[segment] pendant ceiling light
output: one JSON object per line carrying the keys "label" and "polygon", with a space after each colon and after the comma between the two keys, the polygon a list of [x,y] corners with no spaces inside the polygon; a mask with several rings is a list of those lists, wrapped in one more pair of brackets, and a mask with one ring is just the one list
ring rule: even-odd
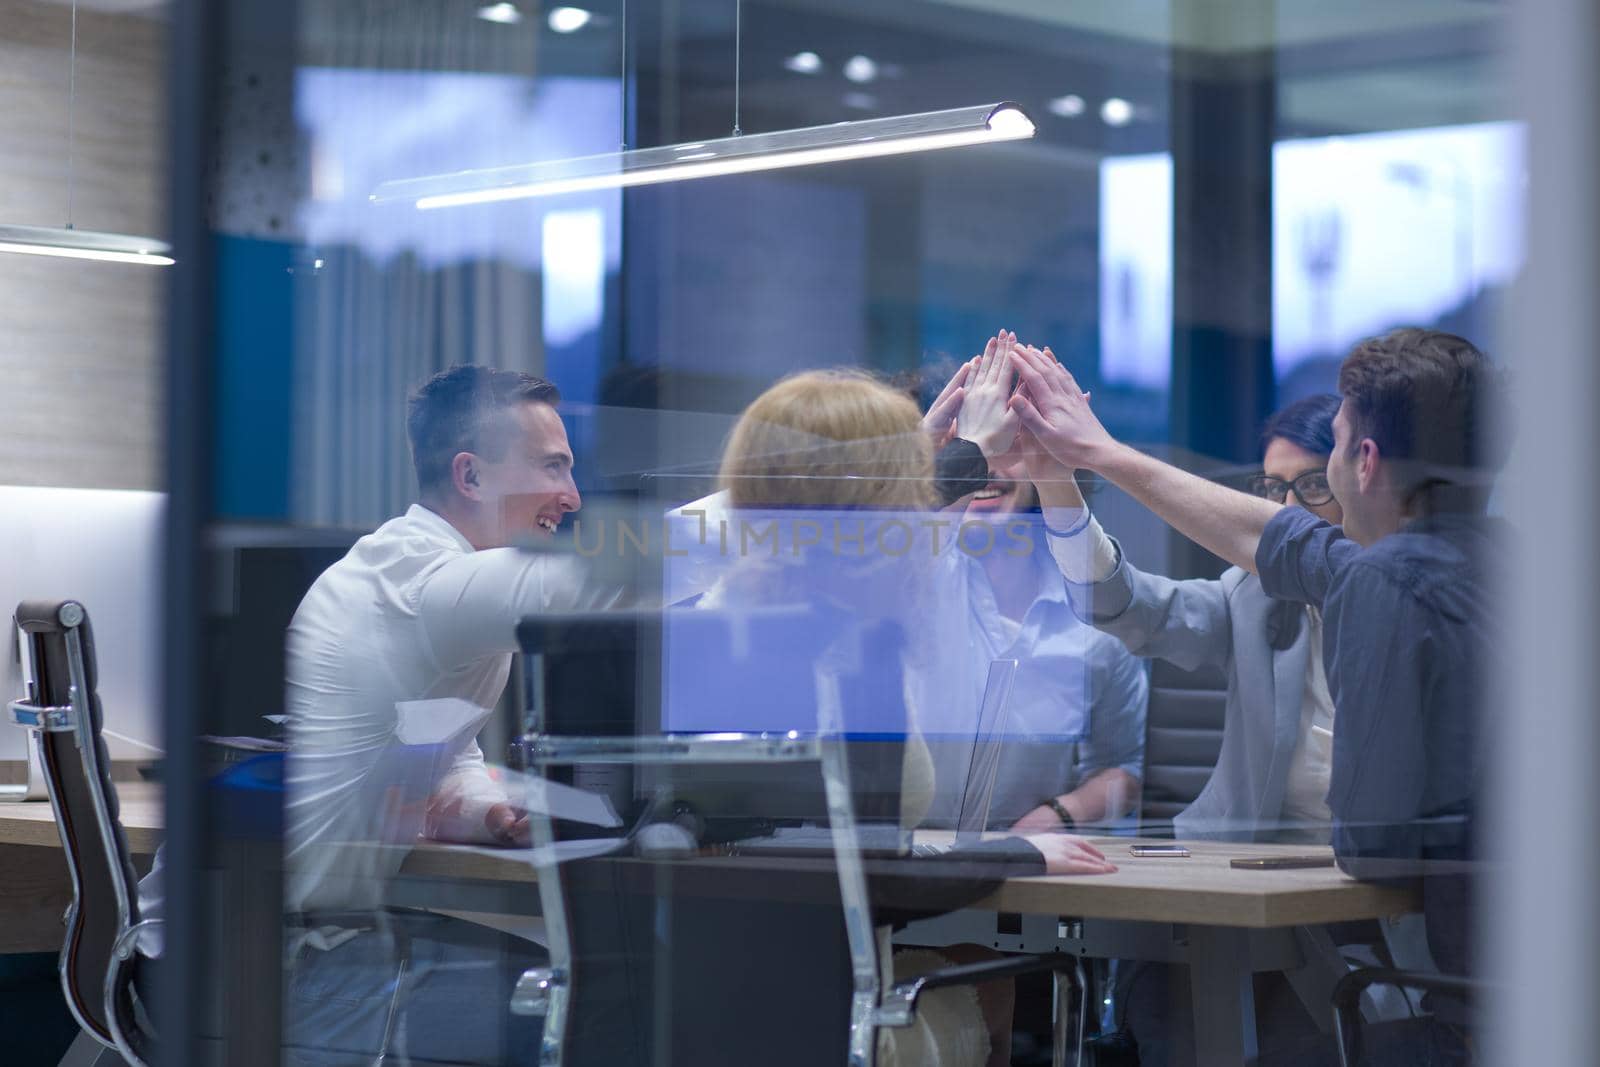
{"label": "pendant ceiling light", "polygon": [[78,230],[72,225],[75,202],[75,72],[77,25],[77,5],[74,1],[72,9],[67,136],[67,171],[68,203],[67,222],[64,227],[39,227],[0,224],[0,252],[14,253],[159,266],[171,265],[174,261],[167,253],[171,250],[166,243],[148,237]]}
{"label": "pendant ceiling light", "polygon": [[1017,104],[1001,103],[941,111],[876,119],[621,152],[551,162],[499,167],[383,183],[372,195],[373,203],[412,201],[421,210],[642,185],[1028,138],[1034,135],[1034,124]]}
{"label": "pendant ceiling light", "polygon": [[[734,113],[732,136],[708,141],[630,150],[562,160],[490,168],[383,182],[369,198],[375,203],[413,203],[422,210],[635,186],[1031,138],[1036,126],[1018,104],[1006,102],[743,136],[739,123],[741,18],[736,5]],[[624,88],[626,92],[626,11],[624,7]]]}

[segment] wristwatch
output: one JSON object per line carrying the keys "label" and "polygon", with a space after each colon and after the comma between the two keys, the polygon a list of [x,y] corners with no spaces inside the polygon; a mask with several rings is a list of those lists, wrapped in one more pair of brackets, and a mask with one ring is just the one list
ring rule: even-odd
{"label": "wristwatch", "polygon": [[1065,830],[1070,831],[1077,829],[1075,821],[1070,813],[1057,797],[1052,796],[1042,802],[1056,814],[1061,821]]}

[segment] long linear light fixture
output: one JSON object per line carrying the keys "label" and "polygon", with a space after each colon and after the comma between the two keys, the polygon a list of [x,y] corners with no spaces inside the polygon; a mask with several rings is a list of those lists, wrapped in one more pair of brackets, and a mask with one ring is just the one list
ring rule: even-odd
{"label": "long linear light fixture", "polygon": [[75,123],[77,27],[78,1],[72,0],[66,121],[67,226],[61,227],[41,227],[0,224],[0,252],[161,266],[173,265],[174,261],[168,254],[170,246],[153,238],[74,229],[73,222],[75,199]]}
{"label": "long linear light fixture", "polygon": [[166,243],[150,238],[92,231],[83,231],[68,227],[44,227],[0,225],[0,252],[14,253],[160,266],[172,265],[175,261],[167,254],[171,249]]}
{"label": "long linear light fixture", "polygon": [[756,134],[553,161],[465,171],[451,174],[386,181],[369,197],[373,203],[410,202],[424,210],[659,183],[1031,138],[1036,126],[1017,103],[1002,103]]}

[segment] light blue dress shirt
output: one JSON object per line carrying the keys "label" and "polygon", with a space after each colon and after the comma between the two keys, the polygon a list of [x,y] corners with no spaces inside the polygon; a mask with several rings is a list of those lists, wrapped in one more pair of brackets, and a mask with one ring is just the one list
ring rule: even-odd
{"label": "light blue dress shirt", "polygon": [[[1024,568],[1037,590],[1019,625],[1002,617],[982,559],[958,552],[954,559],[966,572],[967,647],[962,651],[979,669],[996,659],[1017,659],[1018,668],[1008,707],[1006,737],[987,825],[1003,829],[1050,797],[1068,793],[1094,774],[1115,767],[1142,779],[1148,684],[1145,668],[1118,640],[1080,621],[1072,610],[1063,578],[1044,541],[1036,516],[1018,515],[1013,519],[1031,522],[1031,552],[1003,558],[1006,564]],[[928,822],[953,822],[959,810],[973,740],[930,736],[940,790]]]}

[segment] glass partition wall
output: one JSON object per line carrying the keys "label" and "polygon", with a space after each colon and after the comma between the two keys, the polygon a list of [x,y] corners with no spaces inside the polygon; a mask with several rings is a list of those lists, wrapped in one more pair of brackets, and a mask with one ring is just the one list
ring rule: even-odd
{"label": "glass partition wall", "polygon": [[[1417,875],[1361,881],[1335,868],[1328,777],[1343,759],[1319,613],[1275,610],[1259,584],[1171,528],[1116,482],[1060,459],[1003,413],[1017,365],[1048,381],[1065,367],[1110,436],[1203,477],[1338,517],[1329,461],[1341,361],[1358,341],[1405,325],[1460,335],[1497,356],[1500,303],[1523,269],[1528,138],[1498,79],[1508,13],[1479,3],[1037,5],[970,0],[355,4],[302,0],[290,6],[180,4],[174,19],[175,235],[168,639],[169,1062],[686,1062],[691,1058],[914,1061],[934,1045],[954,1062],[1046,1062],[1084,1040],[1136,1042],[1149,1063],[1327,1052],[1332,984],[1353,965],[1427,962]],[[909,1027],[889,988],[918,970],[994,965],[990,982],[924,994]],[[1415,994],[1371,997],[1370,1024],[1431,1012]],[[1293,922],[1297,877],[1338,904]],[[1310,858],[1321,865],[1289,875],[1228,864]],[[1184,625],[1153,622],[1166,595],[1186,596]],[[1188,586],[1105,585],[1128,568]],[[1268,417],[1293,403],[1299,415],[1263,440]],[[1157,839],[1188,855],[1133,855]]]}

